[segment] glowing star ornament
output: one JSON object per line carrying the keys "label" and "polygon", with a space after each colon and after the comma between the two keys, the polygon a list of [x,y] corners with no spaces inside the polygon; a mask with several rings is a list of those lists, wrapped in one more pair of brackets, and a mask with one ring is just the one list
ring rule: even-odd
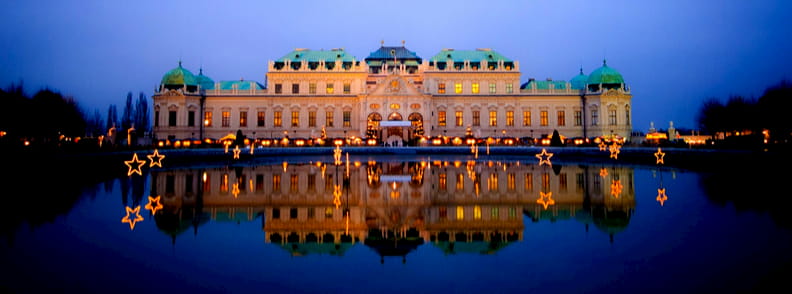
{"label": "glowing star ornament", "polygon": [[601,141],[599,145],[598,146],[600,151],[606,151],[608,147],[605,143],[604,140],[602,143]]}
{"label": "glowing star ornament", "polygon": [[608,176],[608,172],[606,168],[601,168],[600,171],[599,175],[603,178],[606,178],[604,177]]}
{"label": "glowing star ornament", "polygon": [[664,164],[664,159],[665,153],[662,152],[661,148],[658,148],[657,152],[653,154],[656,158],[656,164]]}
{"label": "glowing star ornament", "polygon": [[[133,209],[128,206],[125,207],[126,211],[126,214],[121,220],[122,223],[129,223],[130,229],[130,230],[134,230],[134,229],[136,222],[143,221],[143,217],[139,214],[140,210],[140,206],[138,205]],[[129,217],[132,216],[132,218]],[[133,216],[131,215],[134,214]]]}
{"label": "glowing star ornament", "polygon": [[157,149],[155,149],[153,154],[147,155],[148,159],[149,157],[150,163],[149,167],[152,167],[157,166],[162,167],[162,163],[161,162],[165,157],[165,155],[161,155],[159,154]]}
{"label": "glowing star ornament", "polygon": [[234,197],[234,198],[238,198],[238,196],[240,193],[239,185],[238,183],[234,183],[232,186],[232,193]]}
{"label": "glowing star ornament", "polygon": [[658,188],[658,194],[656,198],[656,199],[660,204],[662,207],[664,204],[664,203],[668,198],[666,194],[666,189],[664,188]]}
{"label": "glowing star ornament", "polygon": [[240,150],[238,145],[236,146],[235,147],[233,151],[233,159],[239,159],[240,154],[241,150]]}
{"label": "glowing star ornament", "polygon": [[538,204],[542,204],[546,211],[549,205],[554,205],[555,201],[551,198],[552,196],[552,192],[546,192],[548,193],[540,192],[540,198],[536,201]]}
{"label": "glowing star ornament", "polygon": [[[141,169],[144,164],[145,166],[145,161],[141,160],[139,160],[137,154],[135,153],[134,152],[132,160],[126,161],[124,161],[125,163],[129,168],[128,172],[128,176],[130,176],[134,173],[137,173],[138,175],[142,175]],[[137,165],[134,168],[133,165]]]}
{"label": "glowing star ornament", "polygon": [[548,164],[546,165],[551,166],[550,158],[553,156],[553,153],[549,153],[543,148],[541,153],[535,155],[539,160],[539,165]]}
{"label": "glowing star ornament", "polygon": [[621,194],[623,189],[623,185],[621,184],[620,180],[612,180],[612,183],[610,187],[611,189],[611,195],[615,197],[615,198],[619,198]]}
{"label": "glowing star ornament", "polygon": [[155,197],[148,196],[149,201],[145,206],[144,208],[151,211],[152,215],[157,213],[156,212],[159,210],[163,208],[163,206],[160,202],[161,197],[159,195]]}
{"label": "glowing star ornament", "polygon": [[610,153],[610,158],[618,159],[618,155],[620,152],[620,146],[616,143],[614,142],[610,147],[609,149]]}

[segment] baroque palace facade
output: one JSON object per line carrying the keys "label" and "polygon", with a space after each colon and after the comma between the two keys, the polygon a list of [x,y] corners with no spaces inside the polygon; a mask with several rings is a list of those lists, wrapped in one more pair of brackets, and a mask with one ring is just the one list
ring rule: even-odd
{"label": "baroque palace facade", "polygon": [[161,140],[198,140],[227,138],[240,132],[247,138],[320,138],[376,138],[381,142],[415,142],[416,138],[437,136],[458,137],[547,137],[556,130],[564,137],[629,137],[631,130],[631,94],[621,74],[606,64],[587,75],[582,71],[568,81],[531,79],[521,84],[520,64],[490,49],[462,50],[444,49],[426,61],[405,47],[382,46],[361,61],[342,49],[322,50],[297,49],[268,64],[265,84],[244,80],[216,82],[203,74],[202,68],[197,76],[180,65],[165,74],[153,98],[155,138]]}

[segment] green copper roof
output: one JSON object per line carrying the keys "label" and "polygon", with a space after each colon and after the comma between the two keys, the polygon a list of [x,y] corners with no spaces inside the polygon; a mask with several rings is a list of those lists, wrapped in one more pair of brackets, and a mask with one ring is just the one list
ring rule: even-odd
{"label": "green copper roof", "polygon": [[489,49],[469,50],[464,50],[444,49],[430,59],[430,61],[438,62],[436,61],[444,62],[448,60],[449,58],[456,62],[462,62],[466,60],[473,62],[479,62],[486,60],[489,62],[496,62],[502,60],[506,62],[512,62],[512,60],[496,52]]}
{"label": "green copper roof", "polygon": [[183,68],[179,60],[179,66],[171,70],[164,75],[161,81],[161,84],[166,85],[183,85],[196,86],[197,84],[195,76],[188,70]]}
{"label": "green copper roof", "polygon": [[581,67],[579,74],[574,77],[570,80],[571,88],[574,89],[580,90],[585,88],[588,78],[588,76],[583,73],[583,69]]}
{"label": "green copper roof", "polygon": [[547,80],[543,81],[532,80],[521,85],[521,89],[531,89],[532,85],[535,85],[536,89],[541,90],[546,90],[550,89],[552,84],[554,89],[566,89],[567,85],[566,81],[559,80],[559,81],[552,80],[547,82]]}
{"label": "green copper roof", "polygon": [[222,81],[218,82],[220,90],[230,90],[234,89],[241,90],[248,90],[252,89],[259,90],[266,88],[259,83],[254,81],[238,80],[240,81]]}
{"label": "green copper roof", "polygon": [[603,60],[603,66],[593,71],[588,77],[587,84],[625,84],[622,76],[619,72],[612,68],[608,67],[605,60]]}
{"label": "green copper roof", "polygon": [[199,69],[199,75],[195,77],[196,79],[197,84],[201,86],[201,88],[209,90],[214,88],[214,81],[210,78],[202,74],[202,69],[203,68]]}
{"label": "green copper roof", "polygon": [[365,62],[369,62],[373,60],[392,60],[395,58],[398,60],[422,60],[415,52],[409,50],[404,47],[381,46],[377,51],[371,52],[369,56],[365,58]]}
{"label": "green copper roof", "polygon": [[328,51],[320,50],[298,49],[289,53],[276,61],[277,62],[282,62],[289,60],[292,62],[302,62],[300,61],[315,62],[321,61],[330,62],[335,62],[338,58],[343,62],[355,62],[355,57],[349,54],[343,49],[333,49]]}

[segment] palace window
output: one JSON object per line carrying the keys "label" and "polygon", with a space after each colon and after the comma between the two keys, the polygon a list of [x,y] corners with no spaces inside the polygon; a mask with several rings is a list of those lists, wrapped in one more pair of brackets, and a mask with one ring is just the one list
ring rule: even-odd
{"label": "palace window", "polygon": [[616,120],[617,113],[616,115],[617,111],[614,109],[612,109],[608,111],[609,115],[609,125],[616,125],[617,123],[617,118]]}
{"label": "palace window", "polygon": [[531,126],[531,111],[523,111],[523,126]]}
{"label": "palace window", "polygon": [[472,83],[471,88],[472,93],[474,94],[478,94],[480,90],[479,87],[479,83]]}
{"label": "palace window", "polygon": [[229,188],[228,186],[229,182],[229,177],[227,173],[224,173],[221,178],[220,185],[220,187],[219,188],[221,193],[227,193]]}
{"label": "palace window", "polygon": [[291,114],[291,126],[294,127],[299,127],[299,112],[297,111],[292,111]]}
{"label": "palace window", "polygon": [[295,83],[296,84],[292,84],[292,94],[299,94],[300,90],[300,85]]}
{"label": "palace window", "polygon": [[309,127],[316,127],[316,111],[309,111],[308,124]]}
{"label": "palace window", "polygon": [[275,83],[275,94],[281,94],[282,92],[282,84],[277,83],[276,85]]}
{"label": "palace window", "polygon": [[524,190],[527,191],[533,191],[533,174],[531,173],[526,173],[525,175]]}
{"label": "palace window", "polygon": [[630,110],[629,106],[627,106],[625,112],[625,123],[626,125],[630,125]]}
{"label": "palace window", "polygon": [[513,84],[509,83],[507,83],[506,86],[506,93],[510,94],[513,93]]}
{"label": "palace window", "polygon": [[514,191],[516,188],[516,177],[514,173],[508,173],[507,176],[507,190],[510,191]]}
{"label": "palace window", "polygon": [[540,111],[540,125],[543,126],[548,126],[549,122],[548,115],[548,111],[544,110],[542,111]]}
{"label": "palace window", "polygon": [[212,112],[205,112],[204,115],[204,125],[208,127],[211,127],[212,125],[212,120],[213,122],[212,115],[213,117]]}
{"label": "palace window", "polygon": [[332,83],[328,83],[326,86],[326,94],[334,94],[334,84]]}
{"label": "palace window", "polygon": [[188,126],[190,127],[194,127],[195,125],[195,111],[189,111],[188,114]]}
{"label": "palace window", "polygon": [[282,127],[282,112],[280,111],[275,111],[274,113],[273,122],[273,126],[276,127]]}
{"label": "palace window", "polygon": [[291,174],[290,177],[290,192],[294,193],[298,192],[299,182],[299,178],[298,174]]}
{"label": "palace window", "polygon": [[264,127],[265,125],[265,112],[261,111],[257,112],[257,126],[260,127]]}
{"label": "palace window", "polygon": [[346,94],[350,94],[351,92],[351,84],[349,83],[344,83],[343,86],[343,93]]}
{"label": "palace window", "polygon": [[280,192],[281,188],[281,175],[279,174],[273,174],[272,177],[272,192]]}
{"label": "palace window", "polygon": [[473,111],[472,112],[472,125],[475,126],[480,126],[480,111],[476,110],[475,110]]}
{"label": "palace window", "polygon": [[514,126],[514,111],[507,111],[506,114],[506,125],[509,126]]}
{"label": "palace window", "polygon": [[498,191],[498,174],[495,172],[494,172],[490,174],[488,178],[487,185],[488,191]]}
{"label": "palace window", "polygon": [[463,126],[463,112],[461,111],[456,111],[455,114],[455,125],[458,126]]}
{"label": "palace window", "polygon": [[309,94],[316,94],[317,92],[317,84],[315,83],[309,83]]}
{"label": "palace window", "polygon": [[257,174],[255,178],[255,191],[260,192],[264,190],[264,175],[262,174]]}
{"label": "palace window", "polygon": [[446,126],[446,112],[444,111],[438,111],[438,126]]}
{"label": "palace window", "polygon": [[542,190],[548,190],[550,187],[550,180],[549,173],[545,172],[541,175]]}
{"label": "palace window", "polygon": [[582,124],[582,111],[576,111],[575,110],[574,115],[575,126],[581,126]]}
{"label": "palace window", "polygon": [[489,93],[491,94],[495,94],[496,92],[496,84],[494,83],[489,83]]}
{"label": "palace window", "polygon": [[307,191],[310,192],[315,192],[316,186],[316,174],[309,174],[307,177]]}
{"label": "palace window", "polygon": [[239,118],[239,126],[242,127],[247,127],[247,111],[240,111]]}
{"label": "palace window", "polygon": [[446,173],[441,173],[439,174],[438,183],[438,189],[441,191],[445,191],[447,188],[447,177]]}
{"label": "palace window", "polygon": [[456,182],[455,187],[457,191],[461,191],[464,190],[464,174],[460,173],[457,173],[456,176]]}
{"label": "palace window", "polygon": [[334,125],[334,112],[332,111],[327,111],[326,114],[326,121],[325,125],[328,127],[333,127]]}
{"label": "palace window", "polygon": [[230,125],[230,112],[228,111],[223,111],[221,115],[222,123],[222,127],[229,127]]}
{"label": "palace window", "polygon": [[169,111],[168,122],[168,126],[172,126],[170,127],[176,126],[177,120],[177,112],[175,111]]}
{"label": "palace window", "polygon": [[350,127],[351,125],[351,111],[344,111],[343,114],[343,127]]}
{"label": "palace window", "polygon": [[462,92],[462,84],[460,83],[455,83],[455,93],[457,94],[461,94]]}
{"label": "palace window", "polygon": [[560,126],[565,126],[565,111],[558,111],[557,114],[557,125]]}
{"label": "palace window", "polygon": [[591,111],[591,125],[594,126],[598,125],[598,109],[597,111],[596,109]]}
{"label": "palace window", "polygon": [[438,94],[445,94],[446,92],[446,84],[444,83],[439,83],[438,86]]}
{"label": "palace window", "polygon": [[154,112],[154,127],[159,127],[160,123],[159,124],[160,112],[158,110]]}
{"label": "palace window", "polygon": [[497,126],[497,112],[495,111],[490,111],[489,114],[489,126]]}

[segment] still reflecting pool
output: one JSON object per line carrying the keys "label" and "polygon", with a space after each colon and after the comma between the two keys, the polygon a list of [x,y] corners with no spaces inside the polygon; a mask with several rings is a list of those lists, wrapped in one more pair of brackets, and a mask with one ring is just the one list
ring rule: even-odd
{"label": "still reflecting pool", "polygon": [[6,206],[5,233],[2,256],[7,273],[2,277],[2,289],[21,293],[51,291],[106,293],[168,292],[219,293],[246,293],[250,292],[327,293],[530,292],[593,293],[728,292],[753,291],[776,284],[784,272],[790,269],[792,236],[786,213],[785,185],[735,167],[734,171],[696,172],[662,167],[571,163],[540,165],[529,157],[478,158],[460,157],[379,157],[353,156],[338,165],[329,157],[297,157],[252,163],[153,168],[140,174],[94,182],[87,179],[64,182],[28,181],[25,195],[5,195],[32,199]]}

